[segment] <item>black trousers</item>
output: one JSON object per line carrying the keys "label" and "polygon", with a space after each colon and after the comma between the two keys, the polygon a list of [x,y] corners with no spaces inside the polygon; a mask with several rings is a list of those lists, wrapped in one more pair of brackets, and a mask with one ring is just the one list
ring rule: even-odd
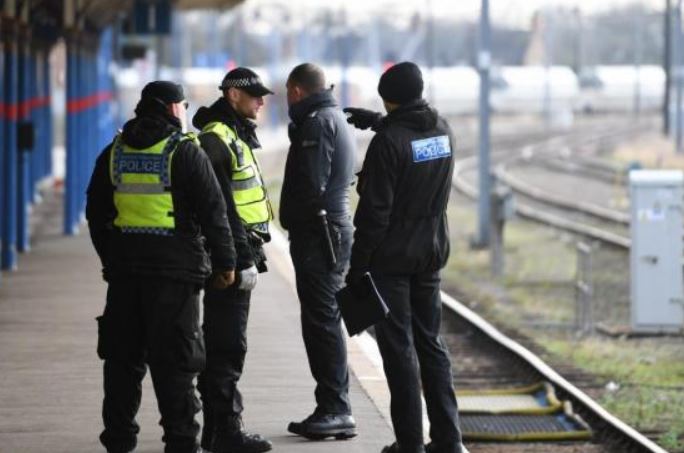
{"label": "black trousers", "polygon": [[397,442],[405,451],[413,451],[423,443],[421,392],[421,380],[431,426],[430,436],[439,453],[460,453],[461,436],[449,354],[439,335],[441,319],[440,278],[438,271],[411,275],[391,275],[373,274],[377,286],[390,310],[390,316],[374,327],[391,395],[391,415]]}
{"label": "black trousers", "polygon": [[154,276],[126,276],[110,280],[104,314],[98,318],[98,354],[104,361],[104,392],[103,411],[104,430],[100,436],[101,443],[111,452],[130,451],[136,446],[139,427],[135,419],[141,400],[143,379],[149,366],[160,413],[166,453],[195,453],[199,426],[193,417],[200,407],[195,391],[193,380],[205,364],[204,342],[199,327],[199,285]]}
{"label": "black trousers", "polygon": [[202,397],[204,421],[204,430],[211,433],[214,428],[214,421],[241,414],[243,410],[242,397],[237,385],[242,374],[247,348],[246,332],[250,305],[251,292],[239,290],[235,284],[224,290],[217,290],[209,287],[205,287],[203,325],[207,356],[206,369],[199,375],[198,388]]}
{"label": "black trousers", "polygon": [[338,264],[332,266],[326,253],[325,244],[322,234],[314,229],[307,232],[290,232],[290,251],[295,270],[297,290],[301,306],[301,316],[302,332],[311,372],[317,384],[315,394],[317,406],[316,410],[323,413],[340,414],[352,414],[348,395],[349,381],[347,362],[346,342],[341,325],[341,316],[334,295],[344,285],[344,277],[349,261],[351,250],[352,227],[332,227],[333,238]]}

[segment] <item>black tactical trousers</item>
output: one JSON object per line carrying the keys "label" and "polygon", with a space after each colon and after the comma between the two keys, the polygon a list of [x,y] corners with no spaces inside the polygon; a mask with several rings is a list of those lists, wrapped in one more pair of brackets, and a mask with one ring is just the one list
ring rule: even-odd
{"label": "black tactical trousers", "polygon": [[297,291],[301,306],[302,332],[311,372],[317,384],[315,391],[318,412],[333,414],[351,414],[351,408],[348,396],[349,378],[348,373],[346,343],[342,329],[340,311],[334,296],[344,283],[344,276],[348,266],[351,249],[352,227],[331,228],[338,263],[333,267],[326,252],[325,243],[321,234],[314,229],[310,234],[295,232],[290,234],[290,251],[295,270]]}
{"label": "black tactical trousers", "polygon": [[247,349],[246,333],[250,304],[251,292],[239,290],[236,283],[225,290],[217,290],[209,287],[205,288],[203,324],[207,356],[206,369],[199,375],[198,388],[202,396],[204,423],[203,429],[209,433],[213,432],[214,420],[220,421],[242,413],[243,409],[241,394],[236,386],[242,373]]}
{"label": "black tactical trousers", "polygon": [[203,340],[199,327],[198,285],[159,277],[131,276],[113,278],[109,284],[104,314],[98,318],[98,354],[104,361],[104,397],[102,414],[105,428],[99,439],[109,452],[129,452],[135,447],[139,426],[135,419],[141,400],[143,379],[149,366],[160,413],[166,453],[195,453],[199,426],[194,418],[200,406],[195,394],[193,380],[204,365],[205,357]]}
{"label": "black tactical trousers", "polygon": [[391,275],[373,274],[378,289],[390,309],[390,317],[374,326],[391,395],[391,416],[398,444],[409,453],[423,444],[421,392],[421,380],[430,422],[430,436],[439,453],[460,453],[461,438],[449,354],[439,335],[441,316],[440,278],[438,271],[412,275]]}

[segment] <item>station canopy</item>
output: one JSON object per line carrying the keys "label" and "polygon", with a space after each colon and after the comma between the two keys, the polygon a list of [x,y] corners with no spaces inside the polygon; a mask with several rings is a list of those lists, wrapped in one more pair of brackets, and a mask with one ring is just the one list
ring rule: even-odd
{"label": "station canopy", "polygon": [[[34,20],[39,23],[46,21],[54,22],[55,19],[64,17],[65,6],[66,2],[76,6],[76,14],[84,19],[87,28],[100,29],[112,23],[119,17],[128,13],[133,10],[136,0],[81,0],[80,2],[72,0],[57,1],[47,0],[38,0],[31,3]],[[245,0],[170,0],[172,7],[178,9],[229,9],[243,2]],[[156,3],[151,0],[145,3]]]}

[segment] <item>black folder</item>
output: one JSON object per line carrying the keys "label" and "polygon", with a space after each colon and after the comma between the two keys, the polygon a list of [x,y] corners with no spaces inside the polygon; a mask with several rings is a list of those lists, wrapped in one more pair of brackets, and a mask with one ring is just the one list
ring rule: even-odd
{"label": "black folder", "polygon": [[360,333],[384,319],[388,316],[389,310],[382,297],[378,291],[372,278],[370,273],[365,273],[361,280],[353,285],[344,287],[336,293],[336,298],[345,324],[350,337]]}

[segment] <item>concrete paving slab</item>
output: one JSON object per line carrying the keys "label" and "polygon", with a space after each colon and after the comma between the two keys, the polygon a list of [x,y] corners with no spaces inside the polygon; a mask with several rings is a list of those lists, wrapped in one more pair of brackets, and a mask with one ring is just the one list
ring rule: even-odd
{"label": "concrete paving slab", "polygon": [[[30,255],[22,255],[18,272],[4,274],[0,288],[0,453],[88,453],[104,451],[97,438],[101,430],[102,366],[95,352],[97,337],[95,318],[103,311],[106,285],[100,278],[100,264],[92,248],[86,231],[75,237],[61,237],[57,227],[45,229]],[[269,437],[274,443],[275,451],[287,453],[348,452],[376,452],[394,439],[391,428],[353,375],[351,397],[360,435],[353,440],[312,442],[286,432],[287,422],[304,418],[314,407],[314,381],[310,376],[300,329],[298,302],[288,279],[286,266],[272,266],[271,272],[262,276],[254,296],[248,332],[249,350],[241,386],[245,399],[245,421],[248,429]],[[137,453],[162,452],[161,432],[156,404],[149,377],[146,377],[138,420],[141,426]],[[361,378],[378,386],[377,369],[370,367]],[[285,259],[272,249],[270,253],[273,262]],[[358,347],[350,346],[350,356],[360,354]]]}

